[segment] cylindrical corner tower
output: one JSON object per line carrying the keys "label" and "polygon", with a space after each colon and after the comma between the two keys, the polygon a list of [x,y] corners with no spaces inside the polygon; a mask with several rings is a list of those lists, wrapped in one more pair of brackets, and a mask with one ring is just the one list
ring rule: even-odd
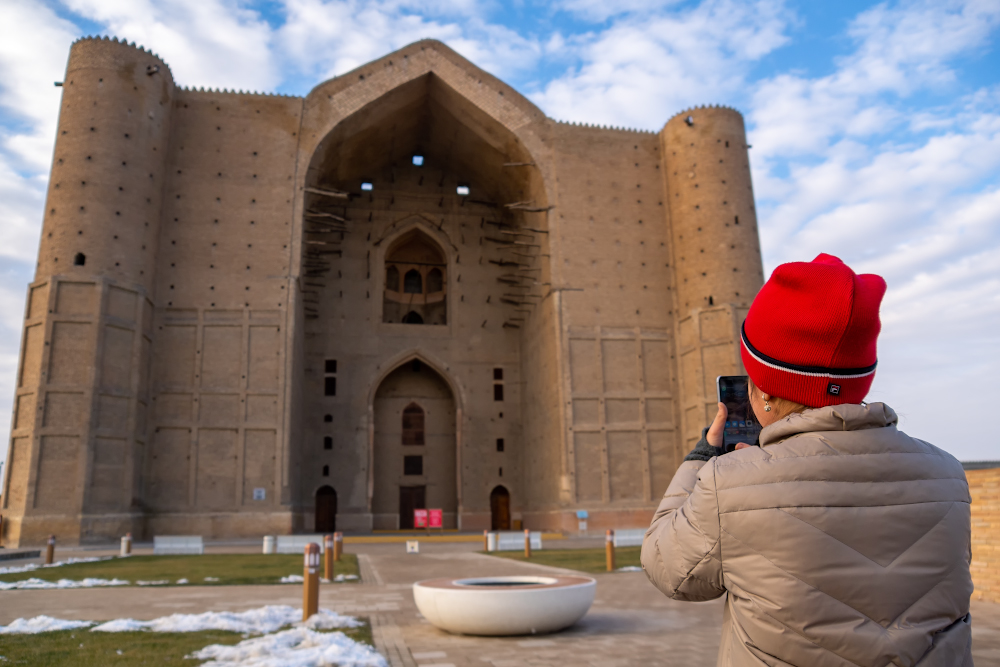
{"label": "cylindrical corner tower", "polygon": [[678,350],[683,418],[683,438],[685,446],[696,441],[702,428],[714,418],[716,401],[715,379],[718,375],[743,374],[739,351],[739,328],[752,301],[762,284],[763,274],[744,124],[740,113],[730,108],[714,107],[688,110],[671,118],[660,133],[670,214],[678,317]]}
{"label": "cylindrical corner tower", "polygon": [[29,288],[4,497],[5,544],[37,544],[51,532],[67,543],[112,537],[137,528],[141,518],[137,501],[138,464],[145,441],[146,383],[149,353],[152,287],[174,84],[168,68],[157,56],[118,40],[87,38],[72,45],[67,69],[35,280]]}

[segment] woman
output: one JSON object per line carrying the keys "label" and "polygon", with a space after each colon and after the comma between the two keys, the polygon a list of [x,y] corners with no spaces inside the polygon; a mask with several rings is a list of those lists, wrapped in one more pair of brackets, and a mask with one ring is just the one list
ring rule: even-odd
{"label": "woman", "polygon": [[946,452],[896,430],[897,415],[886,404],[862,402],[874,378],[880,306],[886,283],[877,275],[858,275],[834,256],[821,255],[812,261],[780,265],[758,294],[743,325],[741,354],[750,379],[750,402],[762,428],[758,447],[742,444],[737,451],[720,456],[726,409],[723,403],[706,435],[677,471],[655,515],[642,547],[642,565],[651,581],[672,600],[705,601],[727,594],[718,664],[727,666],[872,667],[971,667],[970,497],[962,465]]}

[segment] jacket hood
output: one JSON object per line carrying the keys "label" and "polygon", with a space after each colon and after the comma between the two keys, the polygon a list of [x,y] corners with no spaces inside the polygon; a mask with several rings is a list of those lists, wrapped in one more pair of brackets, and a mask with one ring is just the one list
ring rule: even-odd
{"label": "jacket hood", "polygon": [[761,447],[775,444],[798,434],[821,431],[854,431],[895,425],[899,419],[892,408],[882,403],[869,404],[844,404],[807,410],[801,413],[794,413],[762,429],[759,439]]}

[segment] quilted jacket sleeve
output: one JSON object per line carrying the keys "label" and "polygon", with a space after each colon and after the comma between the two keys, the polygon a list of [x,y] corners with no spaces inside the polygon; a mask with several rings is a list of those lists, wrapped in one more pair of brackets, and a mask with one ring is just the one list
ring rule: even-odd
{"label": "quilted jacket sleeve", "polygon": [[715,481],[715,460],[707,462],[686,461],[678,468],[655,514],[651,525],[644,538],[641,553],[641,565],[652,583],[667,596],[673,599],[688,601],[703,601],[717,598],[725,592],[723,583],[720,542],[720,524]]}

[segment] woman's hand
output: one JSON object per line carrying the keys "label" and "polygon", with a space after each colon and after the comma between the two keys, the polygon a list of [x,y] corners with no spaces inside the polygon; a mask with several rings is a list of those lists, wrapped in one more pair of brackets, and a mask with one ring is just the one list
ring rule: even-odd
{"label": "woman's hand", "polygon": [[[724,403],[719,402],[717,415],[708,430],[706,437],[707,442],[711,445],[720,449],[723,447],[723,434],[728,414],[728,410]],[[752,446],[746,443],[738,443],[734,448],[738,450]]]}

